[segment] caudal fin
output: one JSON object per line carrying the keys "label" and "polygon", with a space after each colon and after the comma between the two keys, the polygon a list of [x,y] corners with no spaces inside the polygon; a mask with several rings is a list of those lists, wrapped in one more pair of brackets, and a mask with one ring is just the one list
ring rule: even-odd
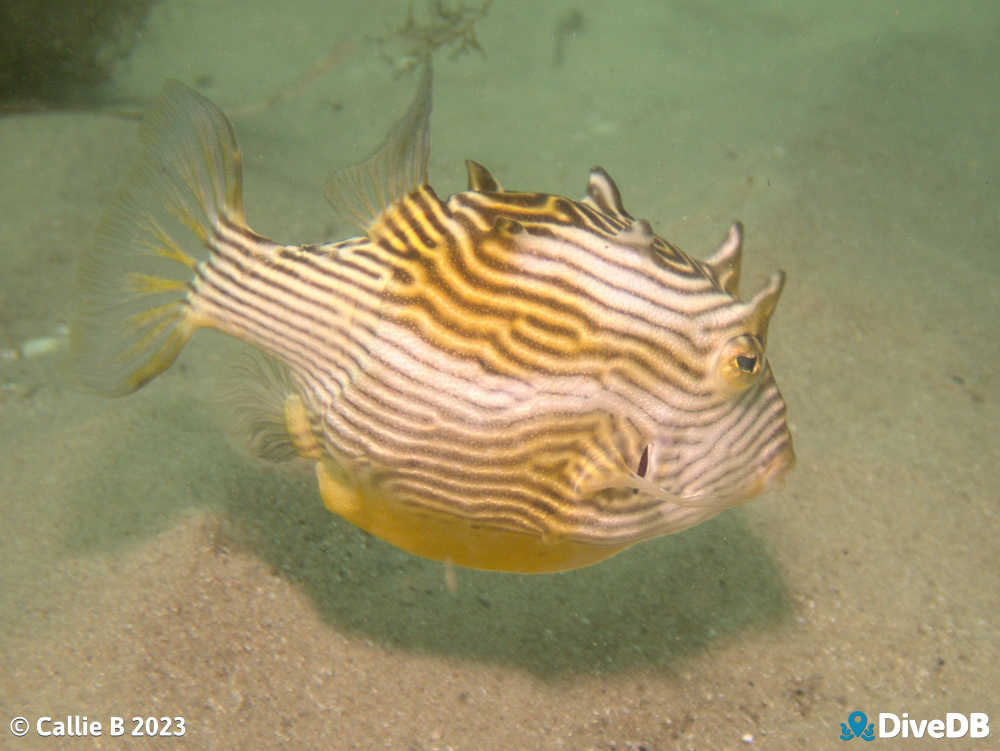
{"label": "caudal fin", "polygon": [[208,256],[216,229],[222,224],[245,226],[242,202],[241,156],[231,124],[213,103],[179,82],[167,82],[153,110],[145,116],[140,131],[143,153],[124,189],[118,195],[101,224],[94,246],[81,254],[78,267],[78,293],[75,319],[71,329],[71,345],[79,375],[85,385],[110,396],[134,392],[170,366],[194,331],[205,323],[192,313],[191,296],[199,262]]}

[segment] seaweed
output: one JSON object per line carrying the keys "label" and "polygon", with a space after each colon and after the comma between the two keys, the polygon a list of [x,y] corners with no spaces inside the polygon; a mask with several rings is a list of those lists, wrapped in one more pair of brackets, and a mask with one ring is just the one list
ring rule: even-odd
{"label": "seaweed", "polygon": [[[439,49],[450,49],[450,58],[454,59],[472,51],[484,52],[475,33],[475,25],[488,15],[493,0],[485,0],[478,6],[459,4],[450,7],[445,0],[435,0],[429,4],[423,18],[418,18],[411,3],[408,9],[407,18],[402,26],[384,36],[368,37],[367,41],[378,46],[380,56],[394,68],[397,77],[417,67],[421,61],[433,55]],[[250,114],[279,105],[301,94],[303,90],[355,52],[353,42],[345,40],[306,71],[268,97],[232,111],[236,115]]]}
{"label": "seaweed", "polygon": [[458,4],[452,7],[444,0],[434,0],[429,6],[424,18],[419,18],[415,15],[412,3],[409,8],[406,22],[388,36],[372,38],[381,48],[382,57],[393,66],[398,75],[412,70],[423,60],[430,57],[440,49],[450,49],[450,59],[455,59],[469,52],[476,51],[486,55],[476,36],[475,25],[487,16],[494,0],[485,0],[478,6]]}

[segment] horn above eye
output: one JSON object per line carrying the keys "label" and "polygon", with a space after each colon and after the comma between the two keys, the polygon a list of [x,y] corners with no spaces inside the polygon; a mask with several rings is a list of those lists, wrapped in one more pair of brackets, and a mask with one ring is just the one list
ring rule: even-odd
{"label": "horn above eye", "polygon": [[743,235],[743,228],[741,222],[735,222],[730,228],[726,238],[720,246],[705,262],[712,271],[723,290],[734,297],[738,297],[738,287],[740,278]]}
{"label": "horn above eye", "polygon": [[771,276],[766,286],[757,293],[748,304],[751,311],[749,322],[750,328],[762,345],[766,346],[766,339],[769,322],[781,294],[785,281],[785,275],[784,271],[778,271]]}

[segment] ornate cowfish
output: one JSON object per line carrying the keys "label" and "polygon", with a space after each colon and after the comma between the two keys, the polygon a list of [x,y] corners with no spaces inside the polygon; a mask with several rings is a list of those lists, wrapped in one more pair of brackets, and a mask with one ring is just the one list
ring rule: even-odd
{"label": "ornate cowfish", "polygon": [[241,158],[231,123],[213,103],[180,83],[170,82],[141,126],[142,158],[79,264],[79,302],[71,342],[84,383],[115,396],[137,390],[168,367],[197,328],[211,327],[249,343],[269,359],[258,368],[273,396],[245,409],[274,409],[250,421],[258,428],[255,445],[272,458],[296,453],[314,462],[322,500],[330,510],[374,535],[417,555],[468,567],[516,572],[553,572],[593,564],[639,541],[688,528],[775,485],[795,463],[785,406],[765,356],[768,323],[784,284],[781,271],[748,301],[737,298],[743,229],[737,223],[707,261],[693,260],[625,211],[619,189],[603,168],[592,169],[583,199],[503,189],[486,167],[468,161],[468,189],[442,201],[427,182],[431,77],[426,65],[415,99],[373,157],[336,173],[327,190],[335,209],[361,226],[362,235],[338,242],[287,246],[250,230],[242,206]]}

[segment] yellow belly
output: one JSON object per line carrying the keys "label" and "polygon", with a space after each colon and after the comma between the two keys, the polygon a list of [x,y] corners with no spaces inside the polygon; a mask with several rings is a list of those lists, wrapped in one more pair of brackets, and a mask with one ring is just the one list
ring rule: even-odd
{"label": "yellow belly", "polygon": [[441,562],[447,562],[470,568],[519,573],[547,573],[572,569],[598,563],[628,546],[595,546],[567,540],[550,540],[543,537],[474,525],[459,517],[422,510],[418,512],[377,493],[364,491],[341,474],[328,460],[321,459],[316,465],[319,488],[324,504],[328,509],[375,536],[413,554]]}

